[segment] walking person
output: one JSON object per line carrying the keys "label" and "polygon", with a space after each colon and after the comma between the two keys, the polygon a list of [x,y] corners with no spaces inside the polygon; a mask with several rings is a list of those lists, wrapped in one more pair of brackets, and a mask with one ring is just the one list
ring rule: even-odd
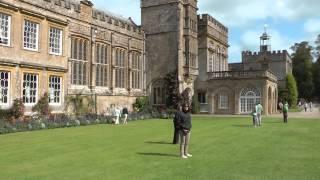
{"label": "walking person", "polygon": [[283,117],[284,123],[287,123],[288,119],[288,115],[289,107],[288,102],[285,102],[284,106],[283,107]]}
{"label": "walking person", "polygon": [[283,109],[283,104],[280,100],[278,107],[279,106],[280,113],[282,113]]}
{"label": "walking person", "polygon": [[309,103],[310,112],[312,112],[313,105],[311,101]]}
{"label": "walking person", "polygon": [[122,111],[123,119],[123,124],[127,124],[127,120],[129,112],[128,111],[127,107],[124,107]]}
{"label": "walking person", "polygon": [[182,113],[182,109],[181,105],[178,105],[177,111],[176,111],[173,119],[174,129],[173,143],[172,141],[173,144],[178,144],[179,142],[179,130],[180,132],[178,121],[179,123],[180,114]]}
{"label": "walking person", "polygon": [[192,127],[190,110],[188,104],[184,104],[183,107],[182,112],[178,114],[178,123],[177,121],[180,131],[179,130],[180,136],[180,154],[181,158],[185,159],[189,157],[192,157],[192,155],[188,153],[189,144],[191,132],[190,132]]}
{"label": "walking person", "polygon": [[262,117],[263,107],[259,101],[255,107],[256,116],[258,116],[256,118],[257,122],[257,126],[259,126],[260,128],[262,121]]}
{"label": "walking person", "polygon": [[121,114],[120,109],[121,108],[117,107],[115,109],[115,124],[118,125],[119,125],[119,121],[120,117]]}
{"label": "walking person", "polygon": [[308,103],[306,101],[304,105],[305,112],[307,112],[308,107]]}

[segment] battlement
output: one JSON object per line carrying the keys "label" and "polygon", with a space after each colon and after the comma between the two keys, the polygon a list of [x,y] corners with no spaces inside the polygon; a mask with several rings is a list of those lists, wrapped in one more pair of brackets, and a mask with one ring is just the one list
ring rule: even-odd
{"label": "battlement", "polygon": [[202,15],[198,15],[198,21],[200,25],[202,23],[209,24],[210,21],[214,26],[216,26],[216,28],[220,29],[226,33],[228,33],[228,28],[221,23],[213,17],[211,15],[207,14],[200,14]]}
{"label": "battlement", "polygon": [[197,0],[182,0],[182,3],[187,4],[189,4],[194,7],[197,8]]}
{"label": "battlement", "polygon": [[94,6],[92,2],[88,0],[18,0],[20,1],[35,5],[36,6],[52,11],[57,11],[57,13],[61,13],[61,8],[65,13],[62,15],[74,17],[79,17],[79,14],[82,14],[81,5],[84,5],[91,6],[92,10],[92,16],[93,20],[97,20],[100,21],[99,24],[116,26],[120,27],[132,32],[140,34],[143,32],[142,28],[134,23],[131,18],[126,19],[120,16],[118,16],[106,11],[95,9],[92,7]]}
{"label": "battlement", "polygon": [[260,52],[244,51],[242,52],[242,56],[258,56],[266,54],[269,55],[279,55],[283,56],[281,55],[286,55],[288,54],[287,50],[277,50],[279,51],[274,51]]}

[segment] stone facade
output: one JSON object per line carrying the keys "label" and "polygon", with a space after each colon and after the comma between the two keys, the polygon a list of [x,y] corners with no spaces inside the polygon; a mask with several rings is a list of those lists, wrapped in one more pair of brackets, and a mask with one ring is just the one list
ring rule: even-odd
{"label": "stone facade", "polygon": [[154,104],[165,104],[165,92],[163,79],[169,72],[177,71],[180,92],[188,88],[191,88],[193,94],[194,85],[194,81],[198,74],[198,61],[197,16],[197,0],[141,0],[142,26],[144,28],[146,36],[146,50],[147,68],[147,84],[148,92],[151,96],[151,102]]}
{"label": "stone facade", "polygon": [[198,15],[198,36],[199,58],[199,67],[200,71],[199,74],[198,81],[207,81],[207,72],[213,72],[228,71],[228,29],[218,21],[211,16],[207,14]]}
{"label": "stone facade", "polygon": [[[95,9],[90,1],[52,0],[2,0],[0,4],[0,14],[3,20],[9,19],[7,26],[1,28],[8,28],[10,41],[0,44],[0,72],[3,76],[1,81],[9,84],[0,88],[4,91],[0,95],[6,94],[4,103],[0,103],[1,108],[7,108],[11,106],[14,99],[19,98],[32,100],[26,104],[29,113],[31,108],[46,91],[55,103],[51,103],[51,108],[56,112],[61,112],[65,110],[65,96],[79,94],[97,96],[97,112],[105,112],[112,105],[127,106],[135,101],[135,97],[146,96],[145,51],[145,35],[143,30],[130,19],[126,19]],[[59,53],[51,53],[58,49]]]}
{"label": "stone facade", "polygon": [[292,61],[289,53],[285,50],[282,51],[266,51],[254,52],[248,51],[242,52],[242,59],[243,69],[246,70],[267,70],[267,69],[271,71],[277,76],[278,80],[279,89],[285,89],[286,87],[286,75],[290,73],[292,73]]}
{"label": "stone facade", "polygon": [[[195,90],[200,104],[200,112],[204,113],[219,114],[247,114],[252,112],[252,109],[257,102],[259,102],[264,106],[265,114],[271,114],[276,112],[277,106],[277,99],[278,93],[277,78],[272,72],[267,69],[255,69],[245,68],[247,64],[243,63],[239,63],[228,65],[228,28],[208,14],[198,16],[199,26],[198,24],[199,62],[199,76],[196,80]],[[252,65],[258,65],[258,63],[253,60]]]}
{"label": "stone facade", "polygon": [[200,103],[200,113],[221,114],[248,114],[252,112],[252,109],[257,102],[260,102],[264,108],[264,113],[267,114],[277,113],[277,101],[278,97],[277,78],[271,72],[267,71],[226,71],[224,72],[217,72],[208,74],[207,81],[197,81],[196,88]]}

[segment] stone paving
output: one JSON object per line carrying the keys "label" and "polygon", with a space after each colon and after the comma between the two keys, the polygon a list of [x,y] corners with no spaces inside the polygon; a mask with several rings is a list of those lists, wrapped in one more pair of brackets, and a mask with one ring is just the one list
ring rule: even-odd
{"label": "stone paving", "polygon": [[[309,108],[306,113],[305,111],[299,112],[291,112],[288,114],[289,118],[316,118],[320,119],[320,104],[314,104],[314,106],[311,112]],[[282,117],[282,114],[278,113],[280,114],[274,114],[267,117]]]}

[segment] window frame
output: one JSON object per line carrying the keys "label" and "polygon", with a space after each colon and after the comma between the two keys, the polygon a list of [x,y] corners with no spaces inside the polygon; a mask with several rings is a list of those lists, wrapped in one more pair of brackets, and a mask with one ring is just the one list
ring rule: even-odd
{"label": "window frame", "polygon": [[12,15],[8,14],[9,13],[0,12],[0,14],[7,16],[8,16],[8,31],[7,33],[8,35],[7,39],[8,43],[7,44],[1,43],[0,42],[0,46],[7,46],[7,47],[11,46],[11,33],[12,19]]}
{"label": "window frame", "polygon": [[[11,73],[10,71],[0,70],[0,73],[8,73],[8,77],[7,81],[8,81],[7,93],[6,97],[7,95],[7,101],[6,103],[0,102],[0,107],[8,107],[10,104],[10,93],[11,87],[10,89],[11,83]],[[0,85],[1,87],[1,83]]]}
{"label": "window frame", "polygon": [[[109,82],[110,72],[109,67],[110,69],[110,52],[111,46],[110,44],[102,43],[96,43],[95,49],[95,53],[96,75],[95,79],[96,77],[95,85],[98,87],[102,87],[106,88],[109,87]],[[101,70],[101,69],[104,68],[105,72],[103,74]],[[107,77],[102,78],[104,74]],[[98,71],[99,67],[100,69],[98,73]],[[104,61],[104,63],[102,62],[100,61]],[[99,46],[100,50],[98,48]],[[100,56],[99,54],[100,52]],[[98,80],[99,78],[99,82]]]}
{"label": "window frame", "polygon": [[141,52],[139,52],[135,51],[131,53],[131,88],[136,90],[140,90],[141,88],[141,82],[142,76],[141,78],[142,66],[142,59]]}
{"label": "window frame", "polygon": [[[58,75],[49,75],[48,84],[48,91],[49,105],[54,106],[60,106],[62,103],[63,87],[63,77]],[[51,77],[56,77],[60,79],[60,91],[59,89],[60,93],[59,99],[60,101],[58,103],[54,102],[50,102],[51,91],[50,87],[51,81],[50,83]]]}
{"label": "window frame", "polygon": [[219,109],[224,110],[230,109],[229,108],[229,98],[228,94],[227,94],[223,93],[225,94],[220,94],[219,97]]}
{"label": "window frame", "polygon": [[[48,46],[49,54],[54,55],[60,56],[63,55],[63,44],[64,32],[63,28],[58,27],[54,26],[49,26],[48,35]],[[61,30],[60,31],[60,39],[59,43],[60,49],[59,53],[53,52],[52,51],[53,47],[52,49],[50,45],[51,43],[51,35],[50,37],[51,33],[51,29]]]}
{"label": "window frame", "polygon": [[[89,40],[85,38],[77,36],[71,36],[71,49],[70,47],[71,55],[70,59],[71,63],[71,86],[87,87],[89,82],[88,83],[89,73],[88,68],[89,62],[88,51],[90,50],[89,46]],[[79,72],[80,72],[80,70],[82,74],[74,74]],[[76,72],[73,71],[76,69]]]}
{"label": "window frame", "polygon": [[115,55],[114,67],[115,71],[114,82],[115,82],[114,84],[115,88],[120,89],[125,89],[126,87],[126,70],[127,66],[126,65],[126,61],[128,54],[127,50],[123,48],[119,47],[116,47],[114,51]]}
{"label": "window frame", "polygon": [[[22,82],[21,86],[22,86],[21,90],[22,92],[21,92],[23,103],[26,106],[32,106],[36,104],[37,104],[37,103],[39,99],[39,73],[27,72],[23,72],[22,75]],[[36,89],[35,102],[33,103],[28,103],[24,102],[23,97],[24,97],[23,92],[24,88],[23,86],[24,80],[24,76],[25,74],[29,74],[34,75],[37,77],[36,84]]]}
{"label": "window frame", "polygon": [[[22,34],[23,32],[22,39],[22,43],[23,43],[22,45],[23,49],[36,52],[39,51],[39,41],[40,37],[39,39],[40,32],[39,34],[40,28],[40,23],[36,21],[25,18],[23,21],[23,29]],[[36,47],[35,49],[31,48],[25,47],[25,33],[26,21],[28,21],[32,23],[36,24],[36,31],[37,29],[36,38]]]}

